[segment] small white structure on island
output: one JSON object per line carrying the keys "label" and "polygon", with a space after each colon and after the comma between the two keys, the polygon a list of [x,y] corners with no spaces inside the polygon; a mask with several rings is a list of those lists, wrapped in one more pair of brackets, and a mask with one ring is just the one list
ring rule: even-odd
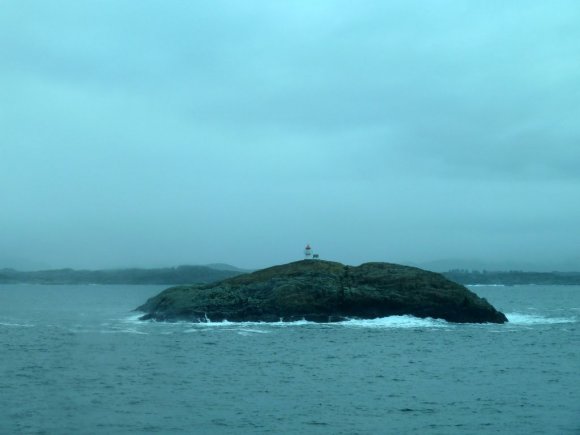
{"label": "small white structure on island", "polygon": [[310,244],[307,244],[304,250],[305,259],[311,259],[315,260],[319,259],[319,255],[313,252],[311,247]]}

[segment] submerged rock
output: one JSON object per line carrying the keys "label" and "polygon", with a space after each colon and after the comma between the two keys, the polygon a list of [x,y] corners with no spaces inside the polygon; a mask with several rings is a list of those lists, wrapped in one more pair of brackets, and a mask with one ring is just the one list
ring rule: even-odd
{"label": "submerged rock", "polygon": [[367,263],[354,267],[334,262],[315,260],[304,260],[277,266],[238,276],[215,283],[172,287],[151,298],[136,310],[147,313],[140,320],[204,322],[208,320],[215,321],[263,321],[267,322],[305,320],[320,322],[340,321],[349,318],[376,318],[394,315],[411,315],[422,318],[431,317],[459,323],[507,323],[507,318],[490,304],[463,286],[449,280],[439,274],[407,266],[385,263]]}

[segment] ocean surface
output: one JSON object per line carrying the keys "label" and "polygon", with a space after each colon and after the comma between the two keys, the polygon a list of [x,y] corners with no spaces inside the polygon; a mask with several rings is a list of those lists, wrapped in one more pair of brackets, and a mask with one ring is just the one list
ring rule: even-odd
{"label": "ocean surface", "polygon": [[0,433],[7,434],[354,434],[580,434],[580,286],[558,286],[470,287],[508,315],[509,325],[463,325],[406,316],[334,324],[294,323],[244,323],[168,324],[138,321],[133,309],[165,286],[66,286],[0,285]]}

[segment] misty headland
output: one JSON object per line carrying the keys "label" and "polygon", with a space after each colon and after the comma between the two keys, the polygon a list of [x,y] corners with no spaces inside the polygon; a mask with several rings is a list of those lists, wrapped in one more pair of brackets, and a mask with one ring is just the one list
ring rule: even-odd
{"label": "misty headland", "polygon": [[[115,284],[138,285],[146,284],[179,285],[214,282],[253,271],[222,263],[214,263],[206,265],[185,265],[173,267],[157,268],[127,268],[92,270],[76,270],[71,268],[30,271],[21,271],[10,268],[0,268],[0,284],[79,284]],[[463,285],[525,285],[529,284],[562,285],[580,285],[580,272],[541,272],[514,270],[482,270],[452,269],[441,273],[444,277]]]}
{"label": "misty headland", "polygon": [[12,269],[0,269],[0,284],[15,284],[19,283],[28,284],[63,285],[102,284],[123,284],[132,285],[155,284],[167,285],[193,283],[208,283],[235,276],[246,272],[244,270],[225,264],[213,264],[209,265],[182,266],[163,268],[135,268],[100,270],[75,270],[70,268],[38,271],[19,271]]}

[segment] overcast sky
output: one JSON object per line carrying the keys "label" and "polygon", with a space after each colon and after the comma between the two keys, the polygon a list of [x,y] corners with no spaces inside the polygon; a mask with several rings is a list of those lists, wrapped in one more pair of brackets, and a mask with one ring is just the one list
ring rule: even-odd
{"label": "overcast sky", "polygon": [[353,264],[369,261],[424,263],[448,258],[553,269],[580,269],[580,2],[572,1],[292,1],[0,0],[0,267],[144,267],[225,262],[250,269],[300,259],[307,241],[325,258]]}

